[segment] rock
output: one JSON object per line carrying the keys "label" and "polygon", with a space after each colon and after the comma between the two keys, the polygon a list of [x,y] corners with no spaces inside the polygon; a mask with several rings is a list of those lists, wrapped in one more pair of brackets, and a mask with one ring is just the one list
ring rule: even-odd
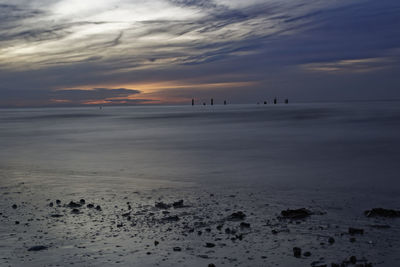
{"label": "rock", "polygon": [[102,209],[100,205],[97,205],[96,208],[96,210],[101,211]]}
{"label": "rock", "polygon": [[331,244],[335,243],[335,239],[333,237],[329,237],[328,242]]}
{"label": "rock", "polygon": [[83,204],[81,205],[85,204],[85,199],[80,199],[80,204]]}
{"label": "rock", "polygon": [[231,214],[228,218],[228,220],[233,221],[243,220],[246,216],[242,211],[237,211],[239,212],[235,212]]}
{"label": "rock", "polygon": [[15,221],[15,224],[18,225],[21,223],[19,221]]}
{"label": "rock", "polygon": [[304,208],[299,208],[301,209],[295,209],[293,210],[289,209],[281,211],[281,216],[286,219],[303,219],[311,215],[313,213],[309,210]]}
{"label": "rock", "polygon": [[170,222],[174,222],[179,221],[179,217],[175,215],[176,216],[171,216],[162,218],[162,221]]}
{"label": "rock", "polygon": [[155,205],[156,208],[161,209],[169,209],[170,207],[171,206],[167,204],[162,202],[156,202]]}
{"label": "rock", "polygon": [[13,209],[17,209],[18,206],[15,204],[13,204],[12,207]]}
{"label": "rock", "polygon": [[240,227],[243,228],[250,228],[250,223],[242,222],[241,221]]}
{"label": "rock", "polygon": [[73,201],[69,201],[71,202],[67,205],[69,208],[78,208],[82,206],[82,205]]}
{"label": "rock", "polygon": [[215,247],[215,244],[213,243],[206,243],[205,247],[210,248]]}
{"label": "rock", "polygon": [[92,204],[87,204],[87,208],[91,208],[89,209],[94,208],[94,205]]}
{"label": "rock", "polygon": [[348,233],[351,235],[362,234],[360,235],[364,234],[364,230],[362,229],[354,228],[350,227],[348,230]]}
{"label": "rock", "polygon": [[216,267],[213,263],[209,263],[211,264],[208,264],[208,267]]}
{"label": "rock", "polygon": [[364,212],[365,216],[370,217],[380,217],[395,218],[400,217],[400,211],[396,210],[380,208],[373,208],[372,210],[368,210]]}
{"label": "rock", "polygon": [[243,238],[243,234],[238,234],[240,235],[235,235],[236,239],[242,240]]}
{"label": "rock", "polygon": [[28,251],[39,251],[48,249],[48,247],[41,245],[37,245],[39,246],[34,246],[29,248]]}
{"label": "rock", "polygon": [[60,205],[61,204],[61,200],[57,199],[56,202],[57,205]]}
{"label": "rock", "polygon": [[175,247],[174,246],[173,251],[177,251],[176,252],[183,250],[179,247]]}
{"label": "rock", "polygon": [[76,209],[76,208],[72,210],[71,213],[75,214],[79,214],[80,213],[79,209]]}
{"label": "rock", "polygon": [[159,243],[159,241],[154,241],[154,245],[157,246]]}
{"label": "rock", "polygon": [[132,212],[129,212],[122,214],[122,217],[129,217],[131,213]]}
{"label": "rock", "polygon": [[54,206],[53,202],[50,202],[49,205],[49,207],[53,207]]}
{"label": "rock", "polygon": [[184,207],[183,202],[183,200],[180,200],[175,202],[171,205],[175,208],[180,208]]}
{"label": "rock", "polygon": [[349,260],[352,264],[356,264],[357,260],[358,259],[354,256],[351,256]]}
{"label": "rock", "polygon": [[301,257],[301,248],[297,247],[294,247],[293,250],[294,257],[299,258]]}
{"label": "rock", "polygon": [[308,252],[303,253],[303,256],[308,257],[312,256],[311,255],[311,252],[310,252],[306,251]]}
{"label": "rock", "polygon": [[56,218],[63,217],[63,215],[59,214],[51,214],[50,217]]}

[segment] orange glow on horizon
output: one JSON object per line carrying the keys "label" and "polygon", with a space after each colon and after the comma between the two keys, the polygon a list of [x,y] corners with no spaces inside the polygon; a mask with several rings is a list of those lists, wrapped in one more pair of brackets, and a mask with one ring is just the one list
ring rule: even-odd
{"label": "orange glow on horizon", "polygon": [[127,83],[119,84],[85,85],[77,87],[63,88],[59,88],[55,91],[72,90],[93,90],[97,88],[118,89],[122,88],[134,90],[138,90],[144,93],[152,93],[157,92],[161,90],[174,89],[213,89],[229,88],[245,86],[251,86],[257,84],[256,82],[231,82],[209,83],[184,83],[173,81],[168,81],[164,82],[160,82],[152,83],[153,82],[145,83]]}
{"label": "orange glow on horizon", "polygon": [[[96,88],[105,88],[111,90],[119,89],[123,88],[127,90],[137,90],[141,92],[125,96],[112,97],[101,99],[91,100],[87,100],[80,103],[86,105],[96,105],[129,104],[179,104],[186,103],[192,99],[188,97],[184,97],[168,96],[168,90],[175,90],[179,89],[183,90],[187,89],[208,90],[252,86],[258,83],[246,81],[242,82],[230,82],[208,83],[185,83],[178,81],[166,81],[164,82],[134,83],[110,84],[83,85],[83,86],[67,88],[62,88],[56,89],[56,91],[73,90],[96,90]],[[52,99],[52,103],[67,103],[69,100],[56,99]]]}

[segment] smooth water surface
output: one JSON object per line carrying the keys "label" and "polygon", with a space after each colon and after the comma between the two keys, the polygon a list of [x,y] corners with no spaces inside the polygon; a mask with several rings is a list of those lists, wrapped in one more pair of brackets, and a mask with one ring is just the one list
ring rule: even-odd
{"label": "smooth water surface", "polygon": [[104,107],[24,109],[0,109],[0,172],[3,183],[17,179],[40,183],[65,185],[85,183],[95,186],[134,185],[140,181],[176,182],[203,185],[217,185],[247,187],[316,188],[343,188],[353,190],[375,190],[381,192],[397,192],[399,188],[400,152],[400,104],[396,102],[265,105],[187,106]]}

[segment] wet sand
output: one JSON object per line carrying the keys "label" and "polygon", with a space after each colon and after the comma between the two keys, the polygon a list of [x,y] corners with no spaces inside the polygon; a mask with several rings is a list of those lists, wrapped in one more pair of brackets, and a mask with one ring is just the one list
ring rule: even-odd
{"label": "wet sand", "polygon": [[[400,261],[400,218],[366,217],[364,210],[382,206],[393,208],[399,207],[398,199],[391,196],[371,197],[365,194],[320,191],[242,188],[225,189],[220,187],[207,188],[186,184],[166,186],[162,185],[133,183],[128,187],[120,186],[82,188],[78,186],[48,185],[16,181],[0,188],[1,201],[0,208],[0,266],[108,266],[112,265],[129,266],[214,266],[280,266],[341,266],[396,266]],[[305,208],[310,213],[284,218],[282,210]]]}

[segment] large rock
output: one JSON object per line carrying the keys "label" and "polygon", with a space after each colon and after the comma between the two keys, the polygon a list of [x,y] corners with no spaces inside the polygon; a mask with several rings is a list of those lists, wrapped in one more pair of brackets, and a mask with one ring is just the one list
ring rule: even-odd
{"label": "large rock", "polygon": [[229,215],[227,219],[231,221],[237,221],[242,220],[247,216],[241,211],[236,212],[232,213],[230,216]]}
{"label": "large rock", "polygon": [[368,217],[382,217],[393,218],[400,217],[400,211],[396,210],[380,208],[373,208],[372,210],[368,210],[363,213]]}
{"label": "large rock", "polygon": [[67,205],[69,208],[78,208],[82,206],[82,205],[73,201],[69,201],[71,202]]}
{"label": "large rock", "polygon": [[311,215],[312,213],[311,211],[305,208],[302,208],[298,209],[289,209],[281,211],[281,214],[282,218],[289,219],[302,219],[307,217]]}
{"label": "large rock", "polygon": [[39,251],[48,249],[48,248],[47,246],[39,245],[38,246],[34,246],[29,248],[28,251]]}

